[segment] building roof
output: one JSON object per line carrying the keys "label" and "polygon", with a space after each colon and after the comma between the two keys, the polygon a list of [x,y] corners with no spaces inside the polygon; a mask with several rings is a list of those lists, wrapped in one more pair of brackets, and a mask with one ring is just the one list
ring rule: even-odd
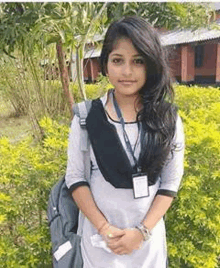
{"label": "building roof", "polygon": [[[100,57],[101,51],[102,50],[98,48],[96,49],[90,49],[86,51],[85,52],[84,58],[86,59],[87,58],[95,58]],[[74,54],[72,58],[74,62],[76,59],[76,55]]]}
{"label": "building roof", "polygon": [[220,10],[220,2],[210,2],[208,3],[212,6],[211,7],[215,9],[215,11],[216,11]]}
{"label": "building roof", "polygon": [[[169,46],[174,45],[191,43],[204,41],[211,40],[220,40],[220,29],[215,29],[201,28],[194,31],[190,30],[174,30],[167,32],[159,33],[160,39],[163,46]],[[101,52],[101,49],[94,49],[86,52],[85,57],[86,58],[92,58],[99,57]],[[104,40],[105,30],[104,33],[100,35],[96,35],[95,34],[94,39],[96,42]],[[220,27],[220,19],[214,22]],[[72,58],[75,59],[75,56]]]}
{"label": "building roof", "polygon": [[[177,30],[164,33],[160,35],[161,39],[162,45],[166,46],[173,45],[196,42],[209,40],[220,39],[220,30],[214,29],[200,28],[202,29],[194,30],[196,31],[188,30]],[[219,26],[220,28],[220,22],[216,22]]]}

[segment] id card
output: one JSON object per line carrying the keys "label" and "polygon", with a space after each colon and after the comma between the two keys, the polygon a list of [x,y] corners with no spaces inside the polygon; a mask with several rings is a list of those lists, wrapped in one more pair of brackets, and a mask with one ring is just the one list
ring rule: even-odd
{"label": "id card", "polygon": [[134,198],[148,197],[149,195],[148,178],[146,174],[141,173],[137,173],[132,175],[133,183]]}

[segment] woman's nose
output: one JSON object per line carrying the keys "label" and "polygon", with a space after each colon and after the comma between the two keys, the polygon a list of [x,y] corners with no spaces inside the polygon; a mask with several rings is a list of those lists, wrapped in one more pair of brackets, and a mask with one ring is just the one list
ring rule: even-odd
{"label": "woman's nose", "polygon": [[132,73],[132,67],[130,63],[125,63],[123,67],[123,74],[127,76],[130,76]]}

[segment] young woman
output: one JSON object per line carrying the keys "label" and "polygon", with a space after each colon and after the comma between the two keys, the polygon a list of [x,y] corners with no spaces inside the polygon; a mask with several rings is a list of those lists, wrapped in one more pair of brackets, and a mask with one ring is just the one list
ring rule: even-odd
{"label": "young woman", "polygon": [[82,234],[81,251],[85,268],[165,268],[167,264],[167,259],[165,229],[163,218],[177,192],[183,172],[183,161],[184,139],[182,124],[175,107],[172,103],[173,97],[173,89],[171,85],[165,54],[155,30],[143,19],[136,17],[128,17],[113,23],[109,28],[105,37],[101,54],[101,66],[103,75],[107,75],[114,88],[101,98],[92,102],[92,106],[87,118],[86,124],[91,144],[91,181],[89,185],[84,176],[84,170],[83,155],[80,149],[80,134],[79,117],[74,117],[69,138],[68,159],[66,182],[80,210],[86,217],[82,226]]}

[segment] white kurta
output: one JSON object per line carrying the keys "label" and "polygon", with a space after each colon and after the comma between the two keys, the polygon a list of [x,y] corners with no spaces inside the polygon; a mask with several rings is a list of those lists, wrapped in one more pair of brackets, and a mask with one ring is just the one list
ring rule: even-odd
{"label": "white kurta", "polygon": [[[98,207],[105,216],[110,224],[120,228],[132,228],[139,224],[145,216],[159,188],[160,189],[177,192],[183,172],[183,157],[184,139],[181,120],[178,118],[177,123],[175,139],[181,149],[175,151],[172,160],[165,166],[161,175],[156,184],[149,187],[149,196],[144,198],[134,199],[133,189],[124,189],[116,188],[105,180],[98,167],[92,148],[90,149],[91,155],[92,167],[90,187],[95,201]],[[96,230],[86,217],[83,223],[82,230],[83,230],[81,247],[83,260],[84,264],[83,268],[165,268],[167,256],[165,228],[163,219],[161,219],[153,229],[151,239],[143,243],[142,248],[134,251],[129,255],[117,255],[107,250],[103,245],[103,241],[93,245],[92,240],[96,238],[101,238]],[[81,181],[86,181],[83,177],[83,170],[84,166],[82,153],[80,151],[80,131],[79,120],[76,116],[73,120],[69,140],[68,157],[68,161],[66,177],[67,186],[69,187],[74,184]],[[138,135],[138,128],[137,123],[125,123],[126,131],[132,146],[134,148]],[[130,160],[132,159],[126,147],[122,132],[122,128],[119,122],[116,122],[108,118],[109,121],[114,124],[123,146]],[[138,157],[140,150],[140,143],[138,143],[135,152],[135,156]],[[106,95],[102,100],[104,106],[106,101]]]}

